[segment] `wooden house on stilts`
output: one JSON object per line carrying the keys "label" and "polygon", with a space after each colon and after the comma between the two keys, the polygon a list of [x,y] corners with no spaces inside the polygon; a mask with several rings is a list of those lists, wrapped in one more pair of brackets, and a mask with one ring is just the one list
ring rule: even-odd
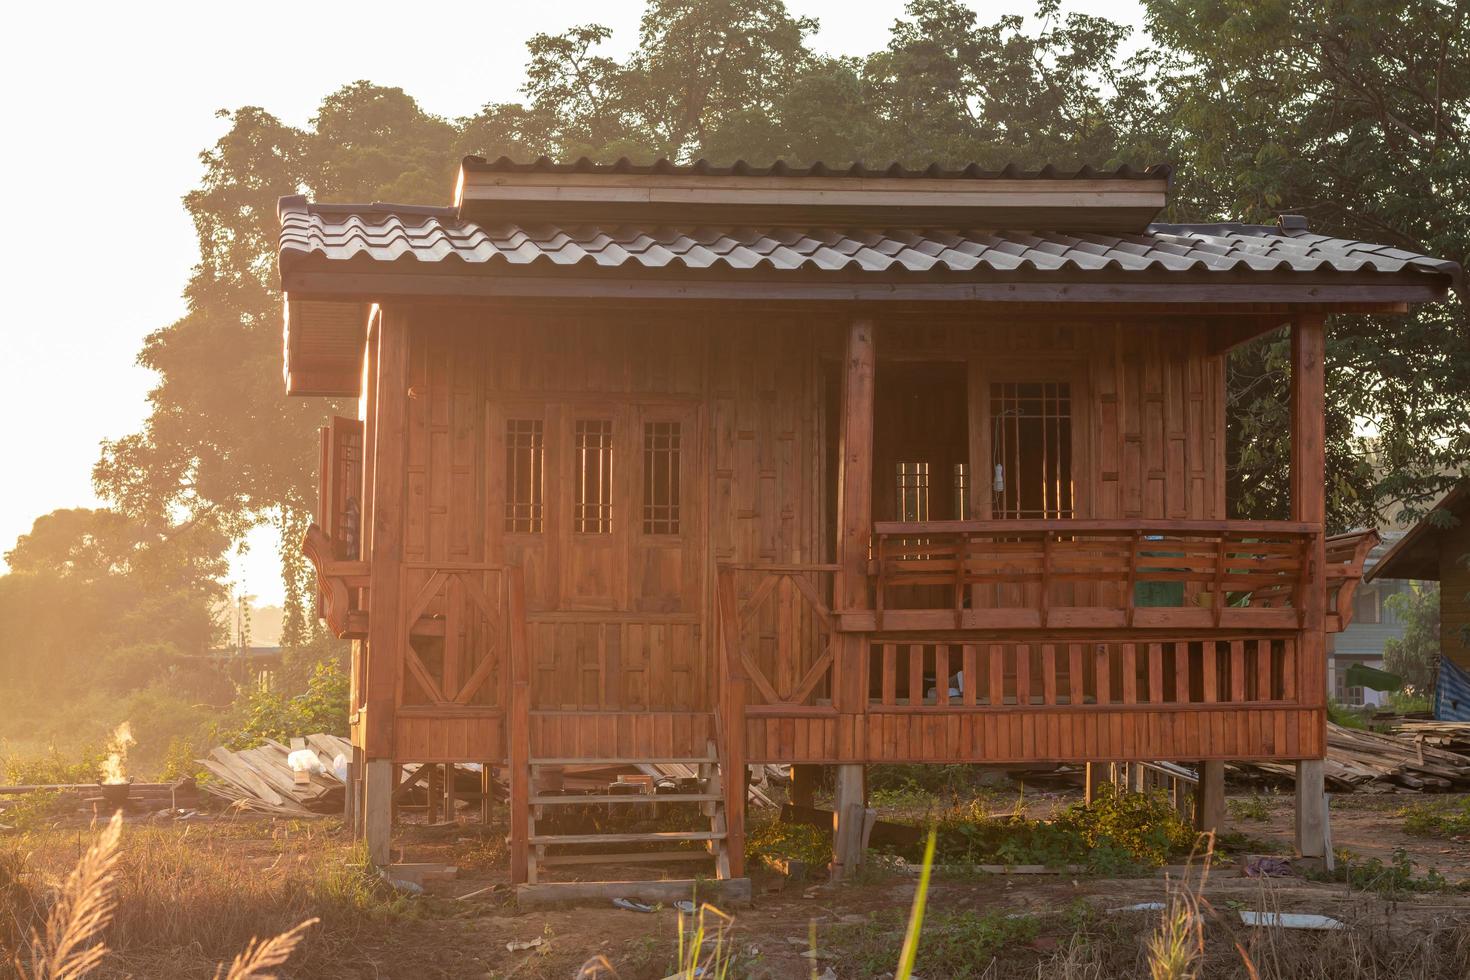
{"label": "wooden house on stilts", "polygon": [[[478,762],[508,773],[512,870],[517,883],[543,881],[571,838],[536,832],[542,778],[555,766],[604,760],[683,761],[700,767],[707,841],[719,878],[742,878],[746,766],[759,762],[837,766],[836,865],[857,862],[864,765],[883,762],[1203,761],[1205,791],[1218,787],[1223,759],[1297,760],[1299,849],[1324,853],[1325,635],[1344,626],[1371,535],[1324,534],[1324,318],[1335,312],[1396,312],[1443,297],[1460,269],[1425,255],[1314,234],[1292,215],[1271,226],[1159,224],[1168,171],[1005,171],[489,162],[469,157],[449,207],[281,202],[280,272],[286,297],[285,378],[290,394],[358,398],[358,417],[332,419],[323,434],[321,515],[307,542],[327,623],[354,642],[351,717],[361,821],[375,861],[388,860],[391,804],[405,763]],[[1232,521],[1225,491],[1225,357],[1232,347],[1284,326],[1291,332],[1291,519]]]}

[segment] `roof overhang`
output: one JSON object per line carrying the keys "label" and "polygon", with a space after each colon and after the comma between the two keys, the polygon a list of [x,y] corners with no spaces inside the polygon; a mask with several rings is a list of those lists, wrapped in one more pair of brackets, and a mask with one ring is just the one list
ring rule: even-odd
{"label": "roof overhang", "polygon": [[341,397],[359,397],[361,389],[361,366],[372,303],[338,298],[308,299],[293,296],[288,288],[284,302],[283,370],[287,395]]}
{"label": "roof overhang", "polygon": [[1073,173],[963,170],[869,171],[856,167],[837,172],[749,167],[724,168],[663,166],[519,164],[468,157],[461,165],[453,201],[461,218],[481,222],[658,222],[857,226],[891,223],[900,213],[904,223],[935,227],[1067,228],[1079,231],[1141,232],[1167,204],[1168,168],[1100,173],[1087,169]]}

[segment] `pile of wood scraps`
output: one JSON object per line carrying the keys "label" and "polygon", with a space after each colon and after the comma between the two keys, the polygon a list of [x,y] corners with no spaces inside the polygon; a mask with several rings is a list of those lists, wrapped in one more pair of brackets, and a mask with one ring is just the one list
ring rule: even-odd
{"label": "pile of wood scraps", "polygon": [[1470,722],[1463,722],[1405,719],[1393,726],[1392,731],[1397,735],[1441,750],[1470,756]]}
{"label": "pile of wood scraps", "polygon": [[[315,734],[295,740],[290,747],[269,739],[260,747],[235,751],[216,746],[208,758],[197,760],[213,777],[201,786],[209,793],[243,807],[279,815],[310,817],[342,812],[344,786],[335,769],[338,757],[351,758],[351,746],[347,740],[333,735]],[[296,768],[288,761],[293,752],[310,752],[310,758],[299,756]]]}
{"label": "pile of wood scraps", "polygon": [[[1323,770],[1327,788],[1335,792],[1350,792],[1358,788],[1390,792],[1401,791],[1441,792],[1470,790],[1470,757],[1436,747],[1425,740],[1345,728],[1329,722],[1327,736],[1328,749]],[[1228,768],[1247,778],[1292,780],[1296,771],[1291,762],[1232,762]]]}

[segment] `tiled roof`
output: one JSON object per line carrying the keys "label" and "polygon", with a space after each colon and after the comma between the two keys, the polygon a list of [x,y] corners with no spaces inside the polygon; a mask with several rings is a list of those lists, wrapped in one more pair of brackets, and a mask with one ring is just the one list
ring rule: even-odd
{"label": "tiled roof", "polygon": [[1457,264],[1397,248],[1314,234],[1289,219],[1280,226],[1152,224],[1144,234],[1128,235],[1034,231],[958,231],[915,229],[851,229],[771,227],[507,224],[481,225],[460,219],[455,209],[384,205],[313,205],[297,197],[281,199],[280,268],[327,262],[461,265],[471,269],[664,269],[770,272],[805,271],[865,273],[930,272],[989,274],[1060,271],[1145,273],[1238,272],[1430,274],[1459,279]]}
{"label": "tiled roof", "polygon": [[741,159],[729,165],[716,165],[702,159],[688,164],[677,164],[663,158],[650,164],[636,164],[624,157],[613,163],[596,163],[585,157],[573,162],[555,162],[546,157],[530,162],[516,162],[504,156],[492,161],[476,156],[468,156],[461,161],[464,168],[471,172],[523,173],[679,174],[706,176],[795,177],[872,177],[971,179],[1027,179],[1050,180],[1086,179],[1155,180],[1170,177],[1169,165],[1155,165],[1139,170],[1125,164],[1113,170],[1098,170],[1086,165],[1074,170],[1048,165],[1038,170],[1023,170],[1012,164],[1000,170],[986,170],[973,163],[963,168],[948,169],[935,164],[919,169],[909,169],[898,163],[872,168],[861,162],[831,167],[819,162],[803,167],[777,161],[769,165],[752,165]]}

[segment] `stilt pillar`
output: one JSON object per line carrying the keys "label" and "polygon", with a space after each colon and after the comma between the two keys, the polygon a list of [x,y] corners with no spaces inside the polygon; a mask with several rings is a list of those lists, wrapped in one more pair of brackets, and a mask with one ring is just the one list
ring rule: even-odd
{"label": "stilt pillar", "polygon": [[370,860],[376,865],[386,866],[390,860],[392,802],[394,787],[394,767],[390,759],[369,759],[364,765],[364,836],[367,842]]}
{"label": "stilt pillar", "polygon": [[793,805],[809,808],[814,807],[815,792],[820,779],[821,766],[812,764],[792,764],[788,798]]}
{"label": "stilt pillar", "polygon": [[864,767],[860,765],[838,765],[836,769],[834,792],[834,824],[832,877],[839,880],[850,876],[863,863],[864,849],[864,829],[866,814]]}
{"label": "stilt pillar", "polygon": [[1299,760],[1296,765],[1295,818],[1295,840],[1297,853],[1305,858],[1322,860],[1330,870],[1333,863],[1330,847],[1329,807],[1325,791],[1324,760]]}
{"label": "stilt pillar", "polygon": [[1225,817],[1224,772],[1224,762],[1219,760],[1209,760],[1201,763],[1198,772],[1199,780],[1196,792],[1195,811],[1195,826],[1201,832],[1211,832],[1218,835],[1223,828]]}
{"label": "stilt pillar", "polygon": [[1085,804],[1091,806],[1099,794],[1102,786],[1110,784],[1112,764],[1101,762],[1087,762],[1085,772]]}

